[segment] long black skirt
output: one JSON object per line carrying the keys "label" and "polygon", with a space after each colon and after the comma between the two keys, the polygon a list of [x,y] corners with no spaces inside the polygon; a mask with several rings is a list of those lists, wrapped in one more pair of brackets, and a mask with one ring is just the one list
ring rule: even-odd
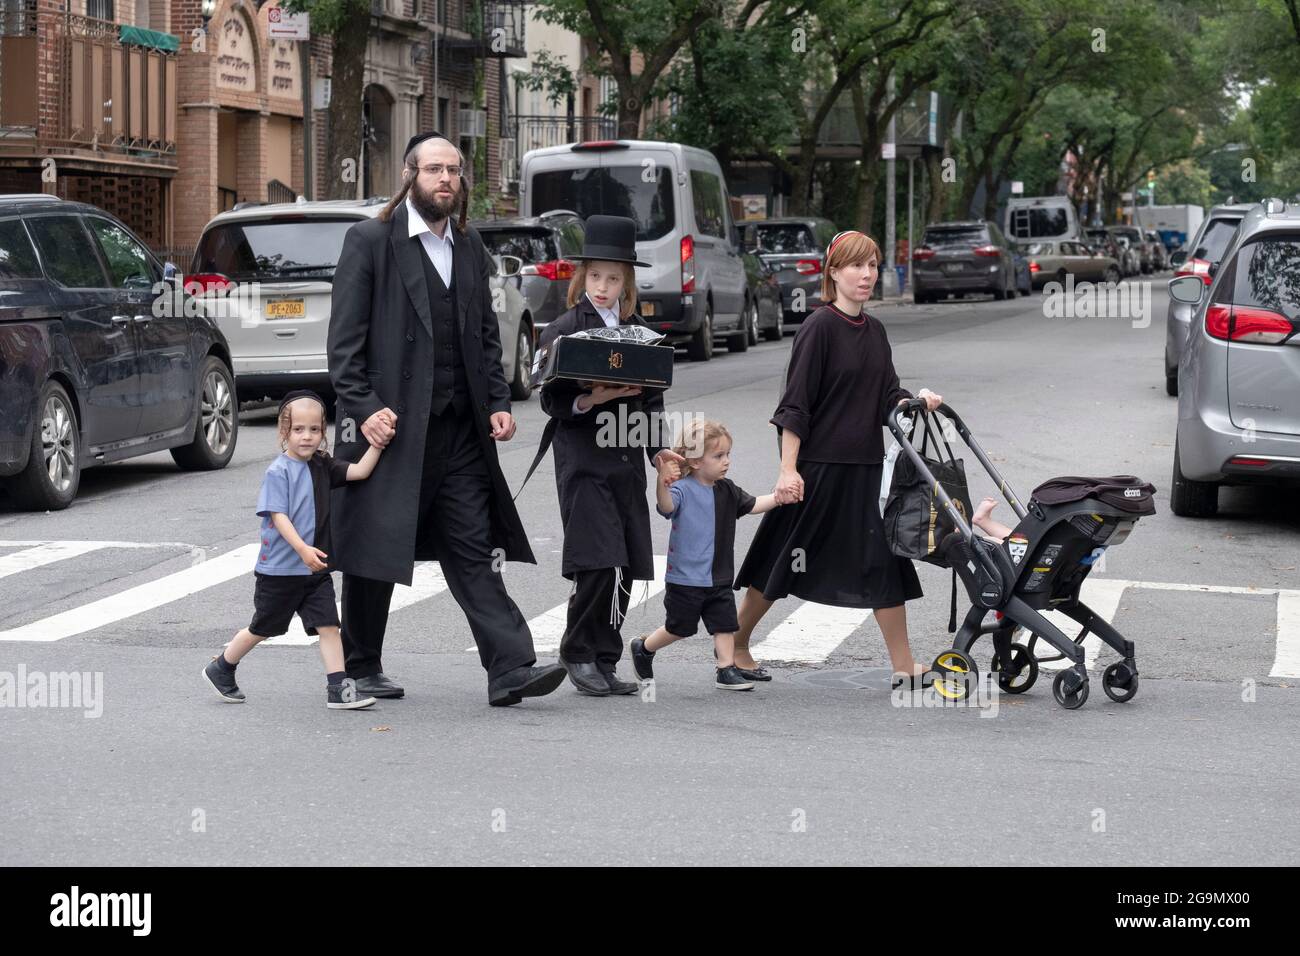
{"label": "long black skirt", "polygon": [[882,465],[799,462],[797,467],[804,482],[804,500],[766,512],[737,575],[734,588],[755,587],[770,601],[793,595],[808,601],[831,606],[874,609],[894,607],[924,596],[912,561],[894,555],[887,544],[879,505]]}

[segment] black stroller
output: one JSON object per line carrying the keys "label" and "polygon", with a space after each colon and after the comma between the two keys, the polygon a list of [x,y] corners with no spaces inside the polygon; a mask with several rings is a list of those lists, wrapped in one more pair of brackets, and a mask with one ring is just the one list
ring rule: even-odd
{"label": "black stroller", "polygon": [[[1036,682],[1040,663],[1068,659],[1074,664],[1055,675],[1052,692],[1060,706],[1075,710],[1087,700],[1089,684],[1082,641],[1092,632],[1123,657],[1102,672],[1103,691],[1113,700],[1124,703],[1136,694],[1139,682],[1133,644],[1079,600],[1082,583],[1104,550],[1126,539],[1139,517],[1155,514],[1152,486],[1130,476],[1053,479],[1036,488],[1027,508],[1023,506],[959,417],[946,403],[938,408],[981,463],[1020,520],[1002,544],[977,534],[924,459],[925,437],[919,453],[910,440],[922,423],[928,438],[933,432],[924,401],[916,398],[892,410],[887,421],[911,465],[901,477],[896,467],[890,503],[892,508],[901,480],[911,473],[918,487],[923,481],[929,518],[927,554],[905,554],[952,569],[965,585],[972,605],[958,631],[955,627],[955,604],[950,630],[957,630],[952,649],[936,656],[934,690],[949,700],[962,700],[972,693],[977,670],[970,651],[980,635],[992,635],[994,650],[991,668],[1003,692],[1022,694]],[[1071,639],[1040,613],[1043,609],[1060,611],[1083,626],[1078,635]],[[900,415],[919,413],[910,437],[900,423]],[[1041,658],[1034,651],[1041,640],[1059,653]],[[1017,626],[1031,635],[1027,644],[1012,641]],[[951,468],[940,452],[936,467]],[[986,626],[984,618],[995,611],[998,618]]]}

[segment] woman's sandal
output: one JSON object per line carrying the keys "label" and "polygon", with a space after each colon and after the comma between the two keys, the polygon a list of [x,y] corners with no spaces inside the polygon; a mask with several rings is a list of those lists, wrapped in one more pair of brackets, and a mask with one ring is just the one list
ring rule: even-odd
{"label": "woman's sandal", "polygon": [[936,674],[928,670],[919,674],[914,674],[909,677],[904,675],[896,675],[892,682],[890,690],[898,690],[906,685],[909,690],[916,691],[932,685]]}
{"label": "woman's sandal", "polygon": [[[753,681],[766,682],[770,682],[772,679],[770,672],[764,667],[760,665],[751,670],[740,667],[736,665],[739,672],[745,679]],[[716,661],[717,657],[716,648],[713,653]]]}

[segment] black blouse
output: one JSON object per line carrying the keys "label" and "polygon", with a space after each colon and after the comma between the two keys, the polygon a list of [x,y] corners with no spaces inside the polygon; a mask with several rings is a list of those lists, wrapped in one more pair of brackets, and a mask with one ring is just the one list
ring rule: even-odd
{"label": "black blouse", "polygon": [[852,318],[830,304],[816,310],[806,318],[794,339],[784,393],[771,422],[783,430],[787,428],[801,438],[799,460],[836,463],[875,464],[883,462],[884,448],[881,429],[890,410],[902,399],[914,397],[900,386],[884,326],[864,311]]}

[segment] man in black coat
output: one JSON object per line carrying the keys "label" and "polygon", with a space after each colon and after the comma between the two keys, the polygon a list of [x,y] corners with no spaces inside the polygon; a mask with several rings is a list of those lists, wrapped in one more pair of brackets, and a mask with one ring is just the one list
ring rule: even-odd
{"label": "man in black coat", "polygon": [[497,320],[488,291],[488,254],[477,232],[465,224],[468,189],[460,150],[437,133],[413,138],[406,151],[403,188],[377,217],[349,228],[334,276],[328,344],[331,381],[338,399],[336,455],[356,462],[370,443],[386,449],[371,478],[336,490],[332,510],[337,567],[342,571],[342,632],[348,676],[355,679],[359,695],[401,697],[405,691],[382,672],[381,652],[394,583],[411,584],[415,560],[438,560],[450,592],[466,614],[489,679],[489,703],[507,705],[554,691],[566,674],[559,665],[536,668],[532,639],[524,618],[507,593],[500,572],[504,559],[536,563],[499,465],[494,442],[510,440],[514,433]]}

